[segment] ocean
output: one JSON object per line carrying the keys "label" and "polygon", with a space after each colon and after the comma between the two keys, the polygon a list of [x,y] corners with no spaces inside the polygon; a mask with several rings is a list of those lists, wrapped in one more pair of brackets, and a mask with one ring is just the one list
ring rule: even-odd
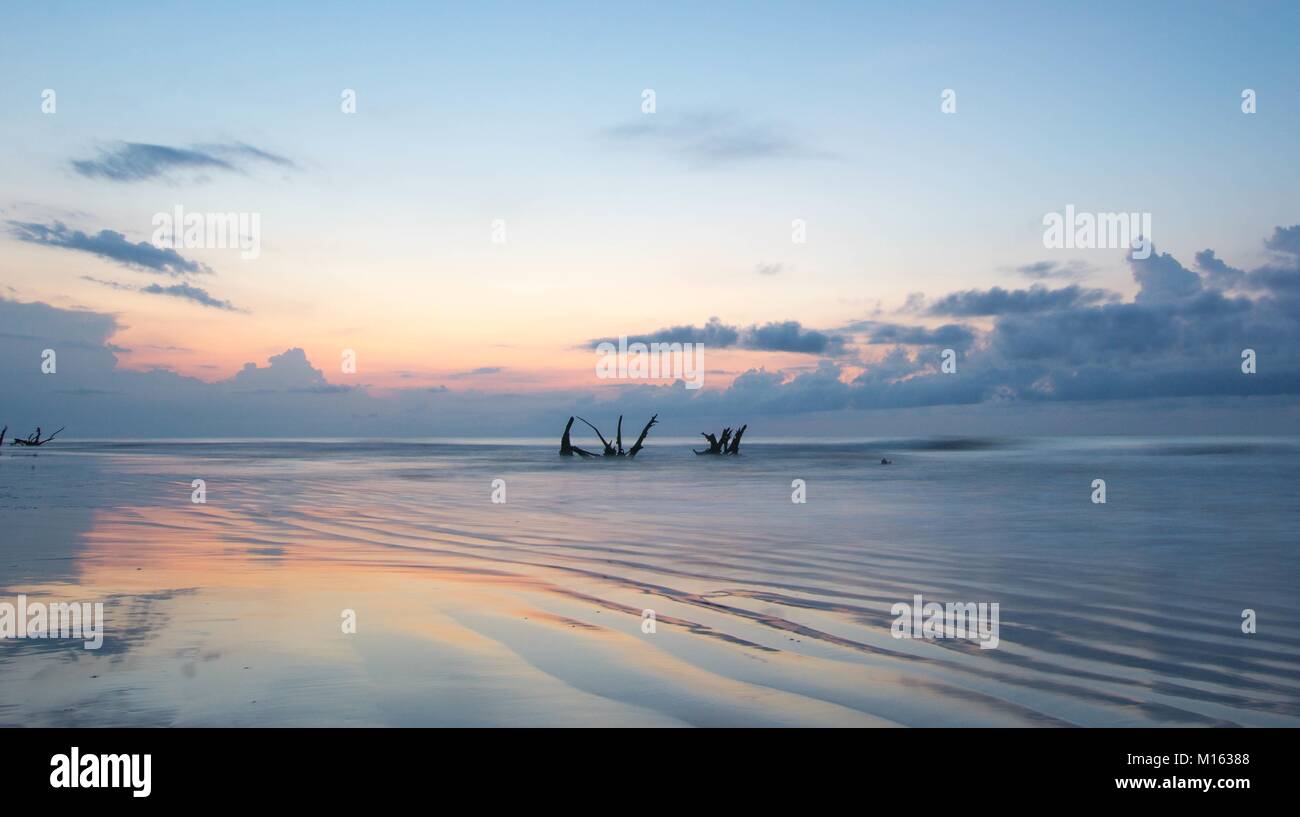
{"label": "ocean", "polygon": [[[6,446],[0,454],[0,599],[104,603],[103,647],[94,651],[71,639],[0,639],[0,725],[982,726],[1300,726],[1300,552],[1300,445],[1292,438],[1161,438],[881,439],[826,444],[746,441],[741,457],[694,456],[691,441],[652,437],[637,459],[561,459],[556,440],[316,440],[80,441],[62,438],[37,452]],[[895,604],[924,602],[998,604],[998,644],[987,649],[971,638],[899,638]]]}

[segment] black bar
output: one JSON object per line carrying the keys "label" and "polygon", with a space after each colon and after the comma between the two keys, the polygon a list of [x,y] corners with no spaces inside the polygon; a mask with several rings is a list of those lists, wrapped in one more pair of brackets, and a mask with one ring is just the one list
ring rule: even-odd
{"label": "black bar", "polygon": [[[332,729],[74,729],[6,730],[0,757],[8,792],[52,804],[186,805],[291,800],[301,803],[438,794],[448,798],[455,789],[471,799],[536,795],[540,802],[596,805],[591,792],[611,787],[655,797],[688,797],[693,788],[724,786],[742,800],[776,787],[818,799],[836,791],[863,793],[910,792],[927,804],[938,798],[969,798],[972,806],[995,804],[1155,803],[1195,801],[1222,807],[1254,796],[1283,797],[1292,790],[1290,730],[1046,730],[948,729],[843,731],[832,734],[816,730],[542,730]],[[84,764],[87,755],[149,754],[149,796],[135,797],[132,788],[53,788],[51,757],[69,754],[75,746]],[[1208,792],[1187,782],[1210,779]]]}

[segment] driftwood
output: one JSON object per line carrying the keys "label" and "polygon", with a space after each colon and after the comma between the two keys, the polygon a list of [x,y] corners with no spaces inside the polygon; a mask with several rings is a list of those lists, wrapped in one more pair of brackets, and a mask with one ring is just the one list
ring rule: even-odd
{"label": "driftwood", "polygon": [[[25,439],[16,437],[12,440],[11,445],[32,446],[32,447],[44,445],[49,442],[66,427],[62,427],[42,440],[40,436],[41,429],[38,427],[34,433]],[[0,444],[4,439],[0,437]]]}
{"label": "driftwood", "polygon": [[575,418],[571,416],[569,419],[562,437],[560,451],[560,456],[572,456],[576,454],[585,457],[591,457],[595,455],[581,448],[572,445],[570,438],[571,428]]}
{"label": "driftwood", "polygon": [[651,428],[657,424],[657,414],[654,414],[644,427],[637,440],[629,451],[627,456],[634,457],[642,448],[645,440]]}
{"label": "driftwood", "polygon": [[737,431],[728,448],[726,453],[729,454],[735,455],[739,454],[739,449],[742,436],[747,428],[747,424],[741,426],[741,428]]}
{"label": "driftwood", "polygon": [[696,455],[739,455],[741,438],[748,426],[743,424],[735,433],[734,438],[730,427],[724,429],[720,438],[710,433],[702,432],[701,434],[709,443],[709,448],[705,450],[693,450]]}
{"label": "driftwood", "polygon": [[602,442],[604,449],[604,456],[617,456],[621,455],[621,451],[617,451],[603,436],[599,430],[592,424],[579,416],[579,419],[591,428],[595,432]]}
{"label": "driftwood", "polygon": [[[643,448],[645,440],[651,428],[658,423],[656,413],[645,426],[633,446],[625,451],[623,447],[621,429],[623,417],[619,416],[617,427],[616,440],[612,443],[606,439],[598,428],[584,418],[576,417],[594,431],[602,443],[603,447],[603,457],[633,457]],[[571,444],[570,434],[575,417],[570,417],[561,440],[560,456],[572,456],[576,454],[586,457],[599,456]]]}

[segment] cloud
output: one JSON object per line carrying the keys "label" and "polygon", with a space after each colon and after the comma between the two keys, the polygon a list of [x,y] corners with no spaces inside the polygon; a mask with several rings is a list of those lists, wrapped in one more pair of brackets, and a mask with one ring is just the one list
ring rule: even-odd
{"label": "cloud", "polygon": [[[1237,271],[1258,297],[1231,296],[1166,254],[1128,262],[1140,290],[1132,302],[1123,302],[1117,294],[1074,289],[1009,292],[997,288],[956,293],[937,300],[938,311],[995,316],[993,329],[981,334],[957,325],[934,328],[863,321],[846,328],[865,332],[867,344],[890,344],[894,347],[851,379],[841,366],[824,360],[815,371],[795,374],[757,370],[742,375],[717,399],[729,405],[749,407],[751,414],[990,404],[1012,413],[1014,406],[1183,398],[1210,400],[1250,396],[1257,401],[1274,396],[1300,394],[1300,268],[1289,230],[1278,230],[1269,248],[1283,257],[1250,272]],[[943,345],[962,350],[956,374],[942,374],[934,348]],[[1249,376],[1240,373],[1240,351],[1252,347],[1271,367]],[[1198,255],[1200,265],[1214,271],[1213,253]]]}
{"label": "cloud", "polygon": [[757,274],[769,276],[774,276],[779,274],[784,270],[784,265],[780,263],[761,263],[756,266],[755,270]]}
{"label": "cloud", "polygon": [[824,355],[837,355],[843,350],[844,338],[840,336],[803,328],[799,321],[789,321],[768,323],[762,326],[753,326],[743,332],[741,344],[744,348],[765,351],[774,351]]}
{"label": "cloud", "polygon": [[1053,289],[1040,285],[1034,285],[1029,289],[1007,290],[1000,287],[994,287],[988,290],[970,290],[950,294],[933,302],[926,311],[929,315],[944,315],[962,317],[1042,312],[1107,301],[1117,298],[1114,294],[1101,289],[1083,289],[1076,285]]}
{"label": "cloud", "polygon": [[260,367],[250,361],[228,381],[236,389],[244,391],[274,392],[293,391],[318,392],[331,388],[322,371],[311,365],[303,348],[293,347],[280,354],[271,356],[266,367]]}
{"label": "cloud", "polygon": [[[108,340],[119,328],[116,318],[111,315],[80,309],[64,309],[37,302],[25,303],[0,297],[0,336],[8,339],[34,341],[60,346],[103,351]],[[100,360],[111,360],[111,354]],[[0,344],[0,349],[8,349]]]}
{"label": "cloud", "polygon": [[1039,280],[1048,279],[1075,279],[1084,277],[1091,271],[1091,267],[1086,263],[1079,261],[1064,262],[1054,261],[1039,261],[1012,268],[1015,272],[1026,277]]}
{"label": "cloud", "polygon": [[973,331],[967,327],[959,324],[946,324],[936,328],[872,321],[865,321],[852,324],[849,329],[865,331],[868,345],[890,344],[950,347],[955,349],[966,348],[976,339]]}
{"label": "cloud", "polygon": [[[901,314],[913,314],[921,312],[924,308],[925,304],[925,298],[924,293],[917,292],[907,294],[904,304],[896,311]],[[878,314],[881,310],[877,308],[874,313]]]}
{"label": "cloud", "polygon": [[1009,361],[1057,362],[1068,365],[1136,357],[1170,349],[1178,342],[1178,332],[1165,313],[1133,302],[1069,310],[1053,314],[1050,323],[1037,316],[1009,316],[999,321],[992,333],[992,341],[997,351]]}
{"label": "cloud", "polygon": [[[735,327],[724,324],[716,317],[711,317],[704,326],[682,325],[663,328],[649,334],[633,335],[627,337],[627,343],[704,343],[706,347],[723,348],[733,346],[739,341],[740,335],[739,330]],[[594,349],[604,342],[618,344],[619,338],[603,338],[590,341],[589,346]]]}
{"label": "cloud", "polygon": [[497,374],[504,371],[504,367],[479,367],[474,369],[449,375],[448,377],[457,379],[480,376]]}
{"label": "cloud", "polygon": [[19,241],[89,253],[128,267],[152,271],[176,277],[188,274],[209,274],[213,271],[202,263],[186,258],[171,248],[159,248],[148,242],[129,242],[122,233],[105,229],[93,235],[77,230],[72,230],[57,221],[50,225],[12,221],[7,222],[10,226],[10,233]]}
{"label": "cloud", "polygon": [[288,169],[297,169],[297,164],[289,158],[270,152],[242,142],[236,142],[227,144],[213,144],[198,146],[197,147],[208,152],[219,155],[233,156],[237,159],[249,159],[264,162]]}
{"label": "cloud", "polygon": [[1265,243],[1266,248],[1275,252],[1286,254],[1295,257],[1300,255],[1300,224],[1286,228],[1276,227],[1274,233]]}
{"label": "cloud", "polygon": [[204,306],[229,311],[239,311],[229,302],[212,297],[205,289],[182,283],[164,287],[158,284],[152,284],[138,289],[140,293],[164,295],[189,300]]}
{"label": "cloud", "polygon": [[694,167],[714,167],[752,161],[787,159],[819,159],[834,158],[833,154],[814,148],[776,126],[749,121],[732,114],[694,112],[676,115],[664,113],[644,114],[637,120],[605,129],[602,134],[606,139],[620,144],[644,147],[673,156]]}
{"label": "cloud", "polygon": [[[266,366],[249,365],[230,379],[209,383],[160,368],[138,371],[120,367],[110,338],[122,328],[115,316],[86,310],[63,309],[36,302],[25,303],[0,298],[0,335],[13,335],[0,344],[0,376],[7,387],[0,395],[0,423],[16,428],[68,425],[68,436],[179,436],[343,434],[355,429],[354,413],[363,416],[386,404],[361,390],[326,382],[322,373],[311,366],[300,348],[272,357]],[[42,375],[40,365],[45,348],[57,352],[57,374]]]}
{"label": "cloud", "polygon": [[109,288],[121,291],[135,291],[136,287],[118,282],[94,277],[93,276],[83,275],[80,279],[95,283]]}
{"label": "cloud", "polygon": [[[882,417],[896,417],[905,429],[936,415],[961,424],[968,417],[995,417],[1007,433],[1020,430],[1025,417],[1048,418],[1035,427],[1052,431],[1124,429],[1174,430],[1166,418],[1175,412],[1195,429],[1229,426],[1273,432],[1294,420],[1300,376],[1300,260],[1283,238],[1265,266],[1243,270],[1244,294],[1224,290],[1167,254],[1152,264],[1128,261],[1139,290],[1133,299],[1062,299],[1046,310],[1011,309],[991,315],[987,329],[951,324],[936,327],[866,321],[821,336],[842,338],[846,351],[873,346],[867,359],[814,357],[811,365],[782,370],[756,368],[738,375],[730,385],[697,390],[633,382],[525,393],[491,393],[422,385],[378,394],[329,382],[298,347],[273,357],[262,367],[250,363],[229,380],[207,383],[161,370],[143,372],[120,369],[111,339],[120,327],[112,315],[0,299],[0,376],[4,421],[14,427],[68,425],[74,436],[105,435],[445,435],[556,434],[568,415],[660,415],[665,434],[689,434],[710,426],[702,418],[747,422],[769,434],[788,418],[787,430],[818,433],[831,426],[845,434],[879,433]],[[794,320],[740,329],[716,318],[701,326],[668,327],[663,333],[685,339],[720,338],[736,349],[750,344],[805,351],[816,347],[815,334]],[[58,349],[58,376],[41,376],[38,363],[43,348]],[[961,303],[1005,299],[1005,295],[970,289],[957,294]],[[1255,349],[1260,364],[1255,375],[1241,373],[1241,349]],[[957,371],[944,374],[939,365],[941,348],[958,349]],[[836,411],[811,423],[805,416]]]}
{"label": "cloud", "polygon": [[[704,326],[682,325],[663,328],[652,333],[628,336],[627,343],[702,343],[707,348],[727,348],[734,347],[762,351],[789,352],[809,354],[839,354],[843,349],[845,339],[835,334],[805,328],[797,321],[770,322],[761,326],[753,325],[744,328],[725,324],[716,317],[711,317]],[[604,338],[590,341],[588,345],[593,349],[603,343],[619,344],[618,338]]]}
{"label": "cloud", "polygon": [[168,177],[175,171],[215,171],[243,172],[249,162],[267,163],[286,168],[296,167],[290,159],[241,142],[197,146],[185,148],[134,142],[119,142],[101,150],[95,159],[72,160],[71,164],[76,172],[88,178],[101,178],[116,182],[132,182]]}
{"label": "cloud", "polygon": [[1208,249],[1195,253],[1196,266],[1209,275],[1211,284],[1226,289],[1250,290],[1269,293],[1288,300],[1300,297],[1300,224],[1289,228],[1277,227],[1271,237],[1264,241],[1265,248],[1274,253],[1274,260],[1249,272],[1229,265],[1217,257],[1213,250]]}
{"label": "cloud", "polygon": [[1129,259],[1134,278],[1141,287],[1136,299],[1139,303],[1150,303],[1167,302],[1191,297],[1202,291],[1203,286],[1200,276],[1185,267],[1170,255],[1155,252],[1153,247],[1153,251],[1146,259]]}
{"label": "cloud", "polygon": [[1194,257],[1197,267],[1208,274],[1212,283],[1223,288],[1234,288],[1242,283],[1246,275],[1244,271],[1230,266],[1217,257],[1213,250],[1208,249],[1196,253]]}
{"label": "cloud", "polygon": [[[210,295],[206,290],[183,283],[164,287],[156,284],[139,287],[114,281],[96,278],[92,276],[81,276],[82,279],[119,291],[129,291],[174,297],[190,300],[203,306],[230,311],[240,311],[229,302],[218,299]],[[154,347],[174,349],[178,347]]]}
{"label": "cloud", "polygon": [[1259,290],[1271,292],[1279,297],[1291,300],[1300,299],[1300,225],[1287,228],[1277,227],[1272,237],[1265,242],[1266,248],[1277,254],[1277,260],[1249,272],[1246,277],[1247,286]]}
{"label": "cloud", "polygon": [[[978,336],[969,328],[953,325],[934,328],[864,321],[849,327],[866,332],[868,344],[896,344],[883,360],[869,364],[859,375],[835,388],[829,381],[830,369],[817,372],[818,390],[798,392],[801,377],[770,376],[745,381],[744,403],[783,411],[800,404],[804,411],[848,407],[861,409],[994,403],[1001,405],[1165,398],[1300,395],[1300,254],[1290,242],[1293,231],[1278,229],[1269,248],[1282,257],[1262,267],[1236,273],[1257,296],[1233,296],[1212,283],[1223,269],[1211,250],[1196,255],[1211,280],[1203,278],[1168,254],[1127,261],[1140,290],[1132,301],[1121,301],[1116,293],[1083,297],[1070,288],[1014,295],[998,288],[954,293],[936,302],[952,312],[995,316],[994,327]],[[943,345],[963,350],[956,374],[942,374],[932,348]],[[1240,352],[1249,347],[1270,364],[1251,376],[1240,373]],[[800,394],[807,398],[801,403],[790,396]]]}

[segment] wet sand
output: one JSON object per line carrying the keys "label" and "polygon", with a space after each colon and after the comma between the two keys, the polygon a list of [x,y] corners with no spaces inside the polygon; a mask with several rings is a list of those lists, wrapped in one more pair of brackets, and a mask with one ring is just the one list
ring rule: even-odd
{"label": "wet sand", "polygon": [[[822,726],[1053,725],[1300,725],[1300,636],[1294,633],[1300,565],[1295,546],[1300,451],[1284,440],[879,441],[825,450],[754,444],[742,459],[697,459],[682,445],[661,442],[635,461],[561,461],[551,444],[471,445],[366,442],[264,443],[71,443],[35,456],[0,456],[0,597],[106,602],[104,649],[88,652],[79,642],[0,640],[0,723],[7,725],[800,725]],[[895,639],[890,606],[918,592],[935,601],[999,602],[1002,644],[984,651],[971,641]],[[1244,607],[1258,611],[1259,631],[1245,636],[1239,627]],[[1108,504],[1091,504],[1091,479],[1107,478]],[[807,504],[790,503],[793,479],[806,480]],[[507,502],[492,503],[492,479],[506,480]],[[206,480],[207,503],[190,502],[195,478]],[[342,632],[343,611],[355,611],[356,633]],[[646,609],[655,613],[655,632],[642,631]]]}

